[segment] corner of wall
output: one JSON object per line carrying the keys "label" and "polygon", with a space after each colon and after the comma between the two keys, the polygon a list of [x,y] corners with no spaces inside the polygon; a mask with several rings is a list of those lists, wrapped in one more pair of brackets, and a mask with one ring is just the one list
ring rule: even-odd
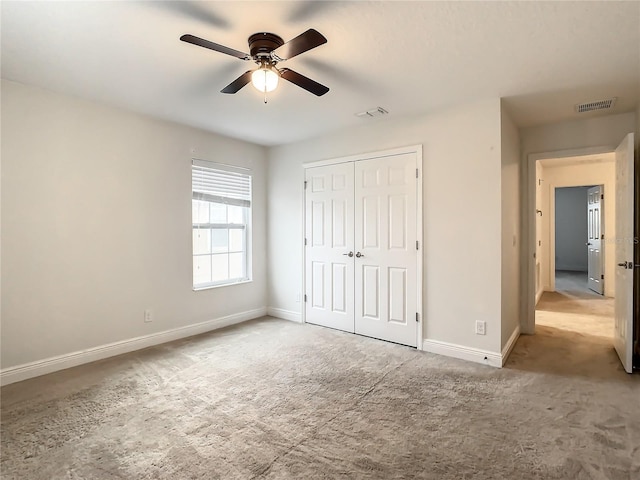
{"label": "corner of wall", "polygon": [[504,344],[501,353],[501,366],[505,365],[508,359],[508,358],[516,344],[519,337],[520,337],[521,331],[520,325],[516,325],[513,331]]}
{"label": "corner of wall", "polygon": [[519,325],[521,289],[521,249],[522,241],[521,210],[520,206],[521,198],[521,153],[519,132],[502,100],[500,111],[501,199],[501,334],[500,349],[506,345],[512,333]]}

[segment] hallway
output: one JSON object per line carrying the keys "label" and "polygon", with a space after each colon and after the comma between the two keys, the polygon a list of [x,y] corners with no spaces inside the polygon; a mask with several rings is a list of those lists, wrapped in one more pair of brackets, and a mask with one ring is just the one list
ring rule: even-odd
{"label": "hallway", "polygon": [[614,299],[602,296],[588,289],[586,272],[578,272],[556,271],[556,292],[544,292],[536,308],[536,326],[547,326],[578,333],[595,335],[612,339],[614,324]]}
{"label": "hallway", "polygon": [[[536,334],[532,336],[522,336],[518,341],[519,352],[514,351],[514,361],[519,369],[551,373],[568,376],[581,376],[595,378],[609,378],[614,372],[623,371],[622,367],[613,346],[614,312],[614,299],[601,296],[588,290],[586,286],[586,273],[582,282],[580,272],[558,272],[556,283],[557,292],[544,292],[536,307]],[[519,361],[520,354],[527,355],[527,362]]]}

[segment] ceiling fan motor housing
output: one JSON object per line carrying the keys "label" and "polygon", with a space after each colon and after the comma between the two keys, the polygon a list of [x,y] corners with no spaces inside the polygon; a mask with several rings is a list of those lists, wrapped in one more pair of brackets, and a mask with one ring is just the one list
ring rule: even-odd
{"label": "ceiling fan motor housing", "polygon": [[270,33],[262,32],[260,33],[256,33],[250,36],[248,40],[251,57],[257,61],[271,58],[271,52],[285,43],[283,39],[277,35]]}

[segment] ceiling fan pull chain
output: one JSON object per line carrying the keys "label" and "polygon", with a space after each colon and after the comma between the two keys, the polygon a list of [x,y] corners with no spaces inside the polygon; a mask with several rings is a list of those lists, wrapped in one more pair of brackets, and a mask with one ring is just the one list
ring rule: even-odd
{"label": "ceiling fan pull chain", "polygon": [[[264,92],[264,104],[267,104],[267,92],[269,91],[268,84],[268,77],[267,79],[268,74],[268,70],[265,69],[264,72],[264,86],[263,84]],[[277,82],[276,80],[276,84],[277,86]]]}

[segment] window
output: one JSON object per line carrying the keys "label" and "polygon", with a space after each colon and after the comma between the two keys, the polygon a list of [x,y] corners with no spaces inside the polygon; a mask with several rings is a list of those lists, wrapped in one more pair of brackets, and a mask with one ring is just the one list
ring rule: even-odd
{"label": "window", "polygon": [[194,159],[192,165],[193,282],[194,289],[199,289],[242,282],[250,280],[250,268],[249,261],[251,205],[251,177],[246,170]]}

